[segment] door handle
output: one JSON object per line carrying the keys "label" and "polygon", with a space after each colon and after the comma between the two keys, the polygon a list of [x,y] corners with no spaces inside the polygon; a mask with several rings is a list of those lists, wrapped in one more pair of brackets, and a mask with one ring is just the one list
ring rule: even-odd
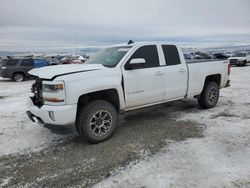
{"label": "door handle", "polygon": [[182,73],[186,72],[186,70],[182,69],[180,69],[179,72]]}
{"label": "door handle", "polygon": [[159,71],[158,71],[154,74],[157,75],[163,75],[163,72]]}

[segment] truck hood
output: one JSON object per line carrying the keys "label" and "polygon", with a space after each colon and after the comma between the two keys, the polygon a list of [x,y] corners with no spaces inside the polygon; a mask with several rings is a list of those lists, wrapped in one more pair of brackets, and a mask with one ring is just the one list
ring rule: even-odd
{"label": "truck hood", "polygon": [[60,65],[50,66],[39,68],[32,69],[29,73],[31,75],[39,77],[39,78],[52,80],[57,77],[60,76],[77,73],[83,72],[92,71],[103,69],[105,68],[103,65],[99,64],[71,64],[69,65]]}

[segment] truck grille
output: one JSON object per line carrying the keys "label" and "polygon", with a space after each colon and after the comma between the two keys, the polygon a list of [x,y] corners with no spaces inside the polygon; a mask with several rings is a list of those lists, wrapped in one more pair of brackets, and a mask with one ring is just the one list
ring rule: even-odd
{"label": "truck grille", "polygon": [[42,95],[42,80],[38,78],[36,78],[36,80],[34,84],[32,84],[31,91],[31,92],[35,95],[31,97],[32,100],[34,105],[40,108],[42,107],[44,103]]}
{"label": "truck grille", "polygon": [[230,59],[230,63],[233,64],[237,64],[238,60],[236,59]]}

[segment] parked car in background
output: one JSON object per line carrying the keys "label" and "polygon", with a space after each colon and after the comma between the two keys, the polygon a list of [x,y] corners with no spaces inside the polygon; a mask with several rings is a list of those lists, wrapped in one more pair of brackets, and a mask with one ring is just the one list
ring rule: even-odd
{"label": "parked car in background", "polygon": [[80,55],[78,56],[72,56],[77,60],[81,60],[79,61],[85,62],[86,60],[86,58],[84,56]]}
{"label": "parked car in background", "polygon": [[194,53],[197,55],[198,55],[203,59],[211,59],[213,58],[209,55],[203,52],[198,52],[200,51]]}
{"label": "parked car in background", "polygon": [[70,64],[81,64],[85,62],[86,60],[86,58],[80,55],[74,55],[72,56],[73,60],[70,61]]}
{"label": "parked car in background", "polygon": [[229,61],[231,65],[244,66],[248,63],[246,62],[250,62],[250,52],[237,52],[235,53],[234,53],[232,57],[228,58]]}
{"label": "parked car in background", "polygon": [[81,55],[69,55],[61,59],[61,63],[64,64],[83,64],[87,59],[87,58]]}
{"label": "parked car in background", "polygon": [[217,59],[227,59],[229,57],[224,54],[220,53],[216,53],[212,55]]}
{"label": "parked car in background", "polygon": [[198,51],[196,52],[188,53],[184,53],[184,58],[187,60],[195,60],[210,59],[214,59],[214,57],[205,53]]}
{"label": "parked car in background", "polygon": [[90,56],[85,54],[83,55],[82,55],[86,60],[90,58]]}
{"label": "parked car in background", "polygon": [[61,58],[60,62],[63,64],[71,64],[69,63],[72,59],[71,60],[70,56],[66,56],[62,58]]}
{"label": "parked car in background", "polygon": [[231,52],[227,52],[223,54],[228,57],[232,57],[233,54]]}
{"label": "parked car in background", "polygon": [[49,65],[49,62],[43,59],[35,59],[31,58],[15,59],[9,58],[11,59],[3,59],[0,66],[0,77],[6,78],[10,78],[15,81],[18,82],[24,81],[26,78],[30,78],[32,76],[29,74],[28,73],[31,69],[36,68],[44,67]]}
{"label": "parked car in background", "polygon": [[72,60],[68,63],[71,64],[82,64],[86,61],[78,60],[80,59],[76,59]]}
{"label": "parked car in background", "polygon": [[194,58],[192,59],[202,59],[202,56],[201,56],[195,52],[192,52],[191,54]]}
{"label": "parked car in background", "polygon": [[54,58],[50,58],[52,59],[46,59],[49,63],[49,65],[58,65],[62,64],[60,61]]}
{"label": "parked car in background", "polygon": [[185,59],[188,60],[192,60],[193,58],[193,56],[191,54],[185,53],[183,54]]}

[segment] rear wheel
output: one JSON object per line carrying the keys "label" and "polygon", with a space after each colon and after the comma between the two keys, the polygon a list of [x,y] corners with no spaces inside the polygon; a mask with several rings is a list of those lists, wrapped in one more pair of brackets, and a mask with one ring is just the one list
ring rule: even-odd
{"label": "rear wheel", "polygon": [[245,66],[246,65],[246,61],[242,61],[238,60],[237,66]]}
{"label": "rear wheel", "polygon": [[236,66],[241,66],[241,63],[238,59],[237,62]]}
{"label": "rear wheel", "polygon": [[96,100],[90,102],[80,110],[77,117],[76,126],[77,131],[81,137],[86,139],[88,142],[93,143],[99,143],[104,141],[110,138],[113,134],[115,130],[116,126],[118,122],[118,114],[116,108],[110,103],[106,101],[102,100]]}
{"label": "rear wheel", "polygon": [[246,66],[247,62],[246,59],[243,64],[243,66]]}
{"label": "rear wheel", "polygon": [[215,82],[207,82],[204,87],[202,92],[199,98],[198,97],[198,102],[201,107],[202,108],[206,109],[214,107],[217,103],[219,98],[219,87],[217,83]]}
{"label": "rear wheel", "polygon": [[26,76],[22,73],[15,73],[12,78],[13,80],[17,82],[21,82],[24,81],[25,77]]}

